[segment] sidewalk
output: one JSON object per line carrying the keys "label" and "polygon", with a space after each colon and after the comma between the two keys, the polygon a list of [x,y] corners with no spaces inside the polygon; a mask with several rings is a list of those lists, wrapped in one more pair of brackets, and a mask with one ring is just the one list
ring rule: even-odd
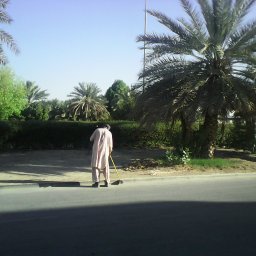
{"label": "sidewalk", "polygon": [[[44,151],[29,151],[5,153],[0,153],[0,188],[19,186],[38,186],[42,187],[53,186],[69,186],[73,187],[78,186],[90,186],[92,182],[91,179],[91,168],[90,166],[91,152],[87,150],[46,150]],[[184,167],[174,168],[154,168],[143,170],[125,171],[122,167],[128,165],[132,160],[139,159],[152,158],[163,154],[163,151],[159,150],[150,150],[134,149],[130,150],[126,149],[121,149],[113,152],[113,158],[118,170],[118,175],[110,161],[111,182],[122,179],[125,183],[130,182],[146,180],[183,177],[190,178],[190,177],[215,175],[244,175],[245,173],[234,172],[226,173],[222,173],[214,172],[204,173],[194,170],[189,170]],[[250,175],[256,175],[256,172],[250,172]]]}
{"label": "sidewalk", "polygon": [[[38,151],[26,151],[2,153],[0,155],[0,188],[2,187],[18,185],[26,185],[45,186],[50,185],[77,186],[80,184],[91,184],[91,169],[90,165],[91,153],[89,150],[40,150]],[[113,152],[113,158],[117,167],[118,173],[114,169],[110,161],[111,182],[121,179],[124,180],[133,180],[137,178],[152,177],[153,170],[133,172],[124,171],[121,167],[128,165],[132,160],[146,158],[151,158],[162,154],[161,150],[143,150],[137,149],[129,150],[122,149]]]}

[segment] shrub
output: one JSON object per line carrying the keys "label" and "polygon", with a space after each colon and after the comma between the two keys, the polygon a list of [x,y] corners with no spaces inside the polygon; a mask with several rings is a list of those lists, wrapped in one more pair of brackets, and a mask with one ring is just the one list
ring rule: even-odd
{"label": "shrub", "polygon": [[172,165],[177,165],[181,164],[186,165],[190,160],[190,154],[188,149],[176,148],[172,150],[167,150],[165,155],[166,157],[167,162]]}

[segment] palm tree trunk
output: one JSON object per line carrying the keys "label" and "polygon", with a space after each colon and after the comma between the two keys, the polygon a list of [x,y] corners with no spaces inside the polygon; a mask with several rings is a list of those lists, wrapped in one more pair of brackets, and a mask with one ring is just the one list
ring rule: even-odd
{"label": "palm tree trunk", "polygon": [[86,108],[85,115],[86,121],[88,118],[89,107],[88,104],[86,104]]}
{"label": "palm tree trunk", "polygon": [[201,148],[200,149],[200,156],[206,158],[213,158],[215,150],[216,144],[217,133],[218,125],[218,115],[216,114],[210,114],[207,112],[205,116],[204,125],[203,123],[202,129],[200,135]]}
{"label": "palm tree trunk", "polygon": [[253,116],[249,117],[247,117],[245,118],[246,122],[245,141],[246,141],[247,149],[253,152],[254,154],[255,150],[255,117]]}
{"label": "palm tree trunk", "polygon": [[181,114],[181,119],[180,117],[181,122],[182,132],[182,141],[183,147],[189,147],[191,140],[192,130],[191,123],[187,121],[185,117]]}

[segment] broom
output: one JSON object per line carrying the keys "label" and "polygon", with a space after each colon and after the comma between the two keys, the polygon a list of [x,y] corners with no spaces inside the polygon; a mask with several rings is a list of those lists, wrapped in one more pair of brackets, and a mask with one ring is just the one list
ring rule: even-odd
{"label": "broom", "polygon": [[111,155],[110,154],[110,158],[114,167],[115,170],[119,180],[113,182],[111,185],[116,185],[123,184],[123,180],[120,179],[120,176],[118,172],[115,164]]}

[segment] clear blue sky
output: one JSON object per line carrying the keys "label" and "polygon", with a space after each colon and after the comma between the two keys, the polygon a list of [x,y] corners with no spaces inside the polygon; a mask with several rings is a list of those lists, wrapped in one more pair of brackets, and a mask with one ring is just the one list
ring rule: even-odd
{"label": "clear blue sky", "polygon": [[[4,26],[4,30],[11,34],[16,41],[21,51],[17,56],[7,49],[6,52],[10,66],[18,77],[25,81],[28,80],[33,81],[42,89],[50,93],[50,99],[57,98],[61,100],[67,99],[67,96],[79,82],[94,82],[101,88],[103,95],[116,79],[120,79],[130,86],[138,81],[138,73],[142,70],[143,58],[143,51],[139,50],[140,44],[136,42],[136,37],[144,32],[144,8],[145,0],[26,0],[10,0],[7,11],[14,21],[11,25]],[[184,16],[179,0],[147,0],[148,8],[162,12],[173,18]],[[148,16],[147,31],[159,33],[167,31],[152,17]]]}

